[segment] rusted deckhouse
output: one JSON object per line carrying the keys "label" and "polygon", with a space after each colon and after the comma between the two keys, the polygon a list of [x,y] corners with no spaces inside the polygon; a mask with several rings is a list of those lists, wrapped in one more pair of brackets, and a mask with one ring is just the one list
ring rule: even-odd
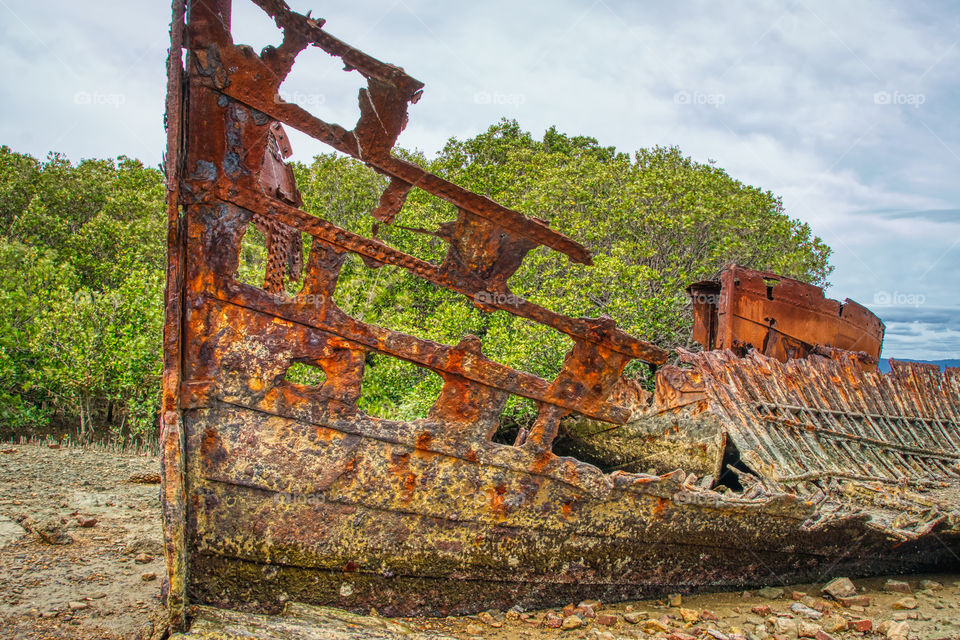
{"label": "rusted deckhouse", "polygon": [[[252,0],[283,29],[283,44],[258,53],[231,40],[229,0],[175,1],[169,66],[168,125],[169,258],[164,341],[163,500],[169,612],[173,628],[185,628],[189,604],[276,614],[295,602],[395,614],[472,612],[493,607],[551,605],[592,597],[614,601],[700,587],[736,586],[934,567],[956,558],[958,464],[960,449],[960,374],[902,362],[887,376],[863,365],[878,354],[882,328],[856,321],[857,334],[838,327],[835,341],[769,321],[762,336],[729,325],[737,310],[718,305],[715,338],[707,327],[706,352],[680,354],[685,366],[665,366],[669,354],[618,329],[611,318],[570,318],[509,295],[508,282],[528,251],[540,244],[589,265],[588,250],[544,224],[469,191],[390,154],[423,85],[398,67],[380,62],[330,35],[322,21],[294,13],[280,0]],[[566,334],[575,342],[557,378],[551,382],[488,360],[474,336],[446,346],[358,321],[338,308],[332,298],[343,259],[357,253],[372,270],[390,264],[461,294],[485,311],[517,314]],[[442,264],[431,264],[305,212],[284,157],[290,154],[283,127],[293,127],[372,167],[391,179],[372,217],[389,224],[414,187],[455,205],[458,215],[439,231],[450,247]],[[277,94],[299,51],[316,45],[368,81],[358,96],[361,116],[353,131],[323,121]],[[357,409],[366,355],[374,351],[439,373],[445,384],[428,418],[403,423],[368,416]],[[659,422],[642,440],[653,450],[667,442],[673,454],[641,460],[644,444],[631,443],[619,462],[600,447],[590,462],[553,452],[562,419],[566,443],[640,424],[652,417]],[[540,409],[530,433],[512,446],[491,441],[509,395],[531,398]],[[269,256],[261,287],[236,279],[241,239],[252,225],[265,233]],[[652,400],[620,378],[632,358],[660,367]],[[321,368],[326,380],[318,386],[296,385],[284,376],[296,362]],[[304,285],[298,297],[277,296],[301,268]],[[306,258],[300,233],[313,237]]]}

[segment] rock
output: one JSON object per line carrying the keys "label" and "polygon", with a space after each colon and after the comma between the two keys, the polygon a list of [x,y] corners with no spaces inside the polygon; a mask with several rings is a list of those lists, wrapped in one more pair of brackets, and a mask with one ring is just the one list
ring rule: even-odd
{"label": "rock", "polygon": [[773,600],[781,598],[784,594],[784,590],[780,588],[772,587],[766,587],[757,591],[757,595],[764,598],[768,599]]}
{"label": "rock", "polygon": [[791,591],[790,594],[790,599],[797,601],[801,600],[803,597],[807,596],[807,593],[798,591]]}
{"label": "rock", "polygon": [[62,524],[58,518],[50,518],[34,528],[36,532],[45,543],[53,545],[67,545],[73,543],[73,538],[63,530]]}
{"label": "rock", "polygon": [[821,592],[835,598],[857,596],[857,589],[850,579],[845,577],[840,577],[832,580],[821,589]]}
{"label": "rock", "polygon": [[943,590],[943,585],[939,582],[932,580],[925,579],[920,581],[918,585],[919,589],[924,590]]}
{"label": "rock", "polygon": [[561,625],[561,629],[566,630],[570,630],[579,628],[583,626],[585,621],[577,615],[571,615],[564,618]]}
{"label": "rock", "polygon": [[838,597],[837,600],[843,607],[848,608],[854,606],[868,607],[870,604],[870,598],[865,595],[857,595],[849,597]]}
{"label": "rock", "polygon": [[78,611],[88,609],[90,608],[90,604],[85,602],[76,601],[72,601],[67,604],[70,611]]}
{"label": "rock", "polygon": [[625,621],[631,624],[638,624],[644,621],[649,617],[647,612],[630,611],[624,613],[623,617]]}
{"label": "rock", "polygon": [[596,614],[595,623],[606,626],[614,626],[617,624],[618,620],[616,615],[605,613]]}
{"label": "rock", "polygon": [[872,620],[866,619],[849,620],[847,624],[847,629],[853,631],[864,632],[864,633],[872,631],[873,627],[873,623]]}
{"label": "rock", "polygon": [[495,628],[499,628],[503,626],[503,622],[499,620],[489,611],[484,611],[477,615],[478,620],[491,627]]}
{"label": "rock", "polygon": [[681,594],[669,594],[668,597],[669,607],[682,607],[682,598]]}
{"label": "rock", "polygon": [[696,640],[695,637],[685,633],[678,631],[676,631],[667,636],[667,640]]}
{"label": "rock", "polygon": [[82,528],[90,528],[96,525],[98,521],[97,518],[93,517],[77,516],[77,522],[78,526]]}
{"label": "rock", "polygon": [[61,445],[58,443],[51,443],[47,445],[49,449],[53,449],[56,450],[61,448]]}
{"label": "rock", "polygon": [[128,483],[143,484],[158,484],[162,481],[159,473],[137,473],[130,476],[127,481]]}
{"label": "rock", "polygon": [[643,628],[650,632],[655,632],[657,631],[666,633],[671,631],[670,627],[658,620],[654,619],[649,619],[643,622]]}
{"label": "rock", "polygon": [[832,615],[824,618],[821,622],[821,626],[827,633],[838,633],[847,630],[848,623],[846,619],[838,615]]}
{"label": "rock", "polygon": [[797,633],[799,638],[816,638],[818,633],[821,632],[821,627],[814,623],[802,620],[798,620],[797,623]]}
{"label": "rock", "polygon": [[761,616],[766,616],[772,614],[772,608],[768,605],[758,605],[751,608],[751,611],[755,614]]}
{"label": "rock", "polygon": [[580,604],[576,608],[573,613],[575,613],[583,618],[592,619],[596,617],[596,613],[592,606]]}
{"label": "rock", "polygon": [[917,608],[918,604],[917,600],[914,598],[909,596],[900,599],[896,601],[892,604],[892,609],[897,610],[912,610]]}
{"label": "rock", "polygon": [[138,564],[146,564],[152,562],[154,558],[150,554],[144,553],[139,553],[135,558],[135,562]]}
{"label": "rock", "polygon": [[476,636],[482,636],[483,632],[482,627],[476,624],[471,623],[467,625],[466,630],[467,635]]}
{"label": "rock", "polygon": [[823,617],[823,613],[796,601],[791,605],[790,610],[794,613],[813,620],[818,620]]}
{"label": "rock", "polygon": [[893,622],[886,631],[886,638],[889,640],[907,640],[909,632],[909,626],[907,622]]}
{"label": "rock", "polygon": [[817,632],[816,637],[815,635],[816,640],[835,640],[835,638],[829,634],[822,630]]}
{"label": "rock", "polygon": [[157,578],[157,574],[153,572],[148,572],[141,574],[141,580],[145,582],[153,581]]}
{"label": "rock", "polygon": [[547,615],[544,623],[547,628],[553,628],[557,629],[561,627],[564,619],[553,612],[549,612]]}
{"label": "rock", "polygon": [[700,614],[701,619],[707,621],[717,621],[718,617],[713,611],[707,610],[702,610]]}
{"label": "rock", "polygon": [[596,612],[602,610],[602,605],[601,601],[589,599],[581,601],[578,605],[580,607],[588,607]]}
{"label": "rock", "polygon": [[562,612],[562,617],[567,617],[574,614],[576,610],[577,606],[571,603],[563,607]]}
{"label": "rock", "polygon": [[888,592],[911,593],[913,592],[907,582],[889,579],[883,584],[883,590]]}
{"label": "rock", "polygon": [[730,640],[729,636],[718,630],[712,627],[709,628],[704,632],[716,640]]}
{"label": "rock", "polygon": [[593,629],[591,632],[591,636],[597,640],[616,640],[615,636],[609,631],[601,631],[598,629]]}
{"label": "rock", "polygon": [[678,612],[682,620],[686,623],[695,623],[700,620],[700,616],[698,612],[694,610],[685,608],[680,608]]}
{"label": "rock", "polygon": [[833,605],[831,602],[819,597],[813,597],[806,595],[800,599],[800,602],[806,606],[821,612],[822,613],[833,609]]}
{"label": "rock", "polygon": [[95,592],[89,596],[89,599],[93,600],[102,599],[106,597],[106,592]]}

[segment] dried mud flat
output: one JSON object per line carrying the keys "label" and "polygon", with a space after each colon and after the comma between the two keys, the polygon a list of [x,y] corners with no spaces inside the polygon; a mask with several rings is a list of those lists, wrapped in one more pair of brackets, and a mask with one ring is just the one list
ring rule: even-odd
{"label": "dried mud flat", "polygon": [[[163,568],[156,458],[73,448],[54,449],[33,445],[1,445],[0,464],[0,638],[45,639],[160,639],[165,633],[161,591]],[[800,638],[931,640],[960,638],[960,574],[855,579],[855,588],[836,598],[822,593],[823,584],[783,585],[754,592],[705,594],[668,600],[610,604],[587,602],[549,611],[493,611],[466,617],[386,620],[368,616],[342,616],[330,636],[342,637],[345,623],[348,637],[539,639],[613,640],[620,637],[680,640],[793,640]],[[244,637],[218,634],[222,638]]]}

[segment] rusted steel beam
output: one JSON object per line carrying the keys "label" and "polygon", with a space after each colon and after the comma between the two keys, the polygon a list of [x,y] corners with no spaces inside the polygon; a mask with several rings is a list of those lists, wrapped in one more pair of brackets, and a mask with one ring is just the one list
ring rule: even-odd
{"label": "rusted steel beam", "polygon": [[[411,163],[392,156],[389,152],[406,121],[406,102],[416,94],[409,94],[411,83],[405,83],[409,95],[392,95],[385,99],[394,113],[389,131],[383,130],[385,113],[380,113],[368,89],[361,90],[360,105],[362,115],[355,131],[348,131],[338,125],[323,122],[298,105],[284,102],[277,91],[283,78],[278,78],[265,62],[249,51],[232,44],[229,34],[217,22],[205,22],[191,30],[191,47],[202,53],[200,73],[196,76],[201,83],[328,144],[339,151],[361,160],[381,173],[401,182],[424,190],[448,202],[566,255],[575,262],[591,264],[593,259],[585,248],[544,224],[434,175]],[[313,35],[320,28],[305,22],[304,29]],[[305,17],[290,13],[289,21],[304,22]],[[210,44],[215,47],[216,55],[207,55]],[[361,139],[370,143],[365,147]]]}
{"label": "rusted steel beam", "polygon": [[463,294],[476,304],[507,311],[551,327],[576,339],[589,341],[608,347],[632,358],[658,365],[667,362],[668,352],[651,344],[633,337],[615,327],[600,328],[595,321],[564,316],[502,290],[490,290],[487,284],[480,278],[447,270],[394,249],[378,240],[366,238],[350,232],[278,200],[268,201],[247,189],[218,189],[217,198],[263,214],[339,248],[383,263],[401,267],[428,281]]}
{"label": "rusted steel beam", "polygon": [[179,403],[181,378],[182,296],[185,259],[179,201],[180,179],[183,159],[184,111],[185,107],[182,53],[184,36],[185,0],[173,0],[170,32],[171,42],[167,60],[168,79],[165,118],[167,134],[167,149],[164,167],[166,176],[167,244],[166,284],[164,298],[162,401],[160,427],[161,474],[163,495],[162,512],[167,584],[166,602],[170,626],[175,630],[184,630],[186,625],[187,583],[186,500],[184,454],[185,443]]}

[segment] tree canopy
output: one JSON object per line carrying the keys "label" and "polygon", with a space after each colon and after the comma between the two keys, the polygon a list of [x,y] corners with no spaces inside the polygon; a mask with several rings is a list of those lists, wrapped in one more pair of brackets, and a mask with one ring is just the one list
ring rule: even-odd
{"label": "tree canopy", "polygon": [[[513,120],[502,120],[472,139],[451,139],[433,159],[404,149],[396,152],[433,172],[534,218],[584,244],[595,255],[592,267],[570,263],[565,256],[539,246],[508,283],[514,294],[573,317],[611,315],[625,331],[669,349],[688,345],[691,317],[686,285],[715,275],[724,265],[734,262],[822,285],[830,273],[830,250],[804,223],[789,217],[775,194],[737,181],[715,165],[695,162],[675,147],[656,147],[626,154],[586,136],[569,136],[550,127],[539,140]],[[132,159],[86,160],[75,166],[56,154],[42,162],[0,146],[0,422],[4,434],[50,428],[112,430],[116,434],[144,433],[153,428],[158,410],[165,236],[162,174]],[[547,378],[554,378],[571,343],[566,336],[504,312],[482,313],[464,297],[431,285],[391,265],[371,270],[352,256],[342,269],[336,303],[358,319],[452,345],[469,332],[482,338],[487,357]],[[306,210],[365,236],[375,232],[371,211],[385,186],[385,179],[355,160],[331,153],[294,167]],[[425,414],[440,389],[440,377],[408,363],[374,354],[368,358],[360,407],[377,416],[406,419]],[[446,243],[428,232],[456,216],[453,207],[415,188],[394,224],[377,226],[377,236],[397,248],[437,263],[444,259]],[[265,253],[262,236],[246,233],[238,276],[245,282],[262,282]],[[515,400],[507,408],[507,418],[523,424],[533,414],[531,403]],[[634,367],[627,372],[642,376],[644,368]]]}

